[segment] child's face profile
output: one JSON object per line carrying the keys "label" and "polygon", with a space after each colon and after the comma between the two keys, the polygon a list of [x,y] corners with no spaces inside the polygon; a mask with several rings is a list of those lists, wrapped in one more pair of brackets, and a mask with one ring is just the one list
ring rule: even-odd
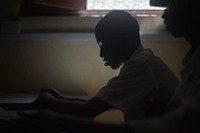
{"label": "child's face profile", "polygon": [[104,59],[102,60],[106,63],[103,65],[108,66],[109,66],[113,69],[118,69],[123,63],[124,62],[122,57],[121,56],[120,52],[116,48],[111,45],[107,44],[109,43],[104,43],[100,41],[99,40],[98,44],[100,48],[100,57]]}

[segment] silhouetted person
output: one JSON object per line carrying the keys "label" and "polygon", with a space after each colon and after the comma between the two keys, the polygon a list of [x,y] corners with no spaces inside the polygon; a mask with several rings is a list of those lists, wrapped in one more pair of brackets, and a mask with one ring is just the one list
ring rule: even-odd
{"label": "silhouetted person", "polygon": [[[15,124],[18,122],[22,122],[27,121],[31,124],[26,127],[33,128],[36,126],[46,131],[67,131],[77,133],[81,132],[94,133],[108,133],[112,132],[119,133],[180,133],[199,133],[200,131],[199,123],[200,115],[200,62],[199,63],[200,55],[200,48],[198,47],[199,41],[198,37],[199,33],[195,31],[199,31],[199,22],[196,18],[198,15],[198,0],[189,1],[187,0],[172,0],[166,10],[163,16],[166,27],[169,32],[176,37],[184,37],[191,45],[191,49],[186,56],[184,60],[184,70],[183,70],[180,84],[179,84],[175,93],[168,104],[164,114],[162,116],[150,118],[146,118],[135,120],[128,121],[127,123],[116,124],[114,123],[105,123],[97,122],[90,120],[86,119],[82,119],[79,117],[64,115],[57,113],[49,111],[42,111],[38,113],[32,114],[21,114],[24,119],[16,121],[10,121]],[[44,126],[43,124],[48,121],[48,125],[55,125],[53,126]]]}
{"label": "silhouetted person", "polygon": [[126,120],[137,119],[158,116],[162,114],[178,83],[178,80],[163,61],[158,57],[154,55],[151,49],[146,49],[141,45],[140,34],[139,32],[140,28],[136,19],[127,12],[120,10],[110,12],[99,21],[95,29],[95,34],[97,42],[100,48],[100,55],[105,63],[105,66],[109,66],[113,69],[121,68],[119,73],[120,74],[113,78],[92,98],[88,100],[74,97],[70,98],[61,94],[54,89],[44,89],[40,96],[33,103],[36,107],[40,106],[46,109],[51,109],[55,111],[80,116],[93,118],[99,114],[109,109],[114,108],[121,110],[124,114]]}

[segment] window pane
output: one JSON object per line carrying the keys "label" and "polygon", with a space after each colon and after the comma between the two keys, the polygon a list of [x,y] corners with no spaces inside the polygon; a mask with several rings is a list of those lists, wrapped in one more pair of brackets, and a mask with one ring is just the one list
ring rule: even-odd
{"label": "window pane", "polygon": [[159,7],[155,7],[151,6],[150,7],[149,0],[87,0],[87,10],[111,10],[115,9],[132,10],[164,10],[164,8]]}

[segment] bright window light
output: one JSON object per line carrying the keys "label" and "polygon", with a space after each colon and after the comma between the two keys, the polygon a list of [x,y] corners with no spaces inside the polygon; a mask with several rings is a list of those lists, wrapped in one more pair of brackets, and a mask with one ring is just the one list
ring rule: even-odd
{"label": "bright window light", "polygon": [[87,10],[111,10],[115,9],[132,10],[163,10],[164,8],[150,6],[149,1],[150,0],[87,0]]}
{"label": "bright window light", "polygon": [[87,0],[87,11],[94,15],[99,16],[103,15],[103,11],[105,13],[106,11],[111,10],[125,10],[129,11],[137,16],[155,16],[161,13],[165,8],[161,7],[158,7],[150,6],[149,0]]}

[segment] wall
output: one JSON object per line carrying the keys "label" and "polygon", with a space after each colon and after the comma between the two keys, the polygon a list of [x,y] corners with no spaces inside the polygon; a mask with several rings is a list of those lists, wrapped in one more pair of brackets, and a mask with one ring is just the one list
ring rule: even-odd
{"label": "wall", "polygon": [[[54,87],[60,90],[64,93],[94,95],[101,87],[105,85],[110,78],[118,74],[118,71],[111,70],[109,67],[105,67],[103,62],[99,55],[99,49],[94,38],[94,34],[86,34],[41,34],[19,35],[15,38],[10,35],[7,37],[0,36],[5,39],[0,39],[0,60],[1,64],[0,69],[0,87],[1,93],[19,93],[17,92],[26,93],[37,93],[41,87]],[[142,43],[146,47],[152,48],[156,55],[160,56],[177,76],[178,77],[182,68],[181,61],[189,47],[187,43],[182,40],[175,40],[171,41],[143,39]]]}
{"label": "wall", "polygon": [[[0,54],[1,60],[1,92],[32,92],[30,93],[38,92],[38,89],[42,87],[54,87],[70,93],[87,93],[91,94],[95,93],[97,89],[101,87],[105,82],[114,72],[109,70],[109,68],[105,69],[104,68],[101,60],[98,56],[98,49],[93,39],[83,38],[73,39],[67,38],[69,39],[52,39],[16,40],[9,40],[1,42],[1,50]],[[67,88],[74,88],[71,90],[67,90]]]}

